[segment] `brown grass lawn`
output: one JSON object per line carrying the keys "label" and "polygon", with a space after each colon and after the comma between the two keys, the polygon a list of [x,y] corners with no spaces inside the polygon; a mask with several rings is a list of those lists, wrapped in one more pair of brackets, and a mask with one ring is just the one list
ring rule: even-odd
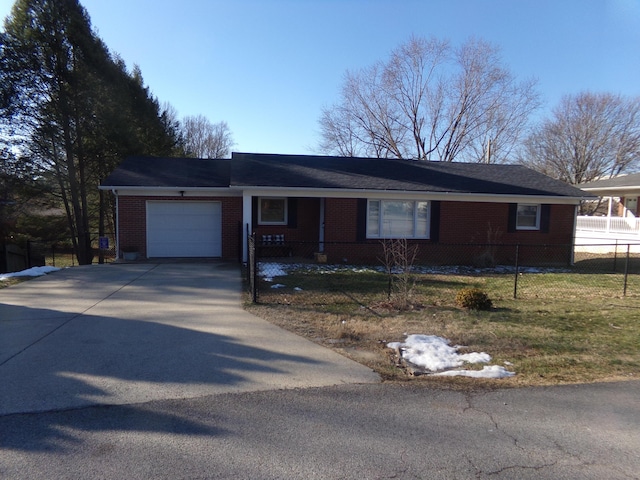
{"label": "brown grass lawn", "polygon": [[[276,278],[270,283],[261,281],[260,304],[246,304],[247,310],[275,324],[335,350],[376,370],[387,380],[426,381],[449,385],[473,385],[516,386],[590,382],[640,378],[640,277],[629,278],[627,296],[622,296],[621,275],[589,275],[570,273],[523,274],[519,279],[518,299],[513,298],[513,275],[451,275],[424,274],[411,277],[410,309],[402,312],[394,308],[398,293],[388,296],[388,276],[377,272],[337,272],[320,275],[311,271],[300,271]],[[452,344],[467,346],[468,351],[486,352],[492,356],[491,364],[506,365],[517,376],[498,380],[413,376],[397,366],[392,350],[386,347],[387,342],[404,340],[407,334],[437,335],[449,339]],[[455,294],[467,285],[485,290],[493,301],[493,308],[487,312],[468,311],[455,305]],[[287,285],[283,288],[270,289],[275,281]],[[466,367],[480,369],[483,365]]]}

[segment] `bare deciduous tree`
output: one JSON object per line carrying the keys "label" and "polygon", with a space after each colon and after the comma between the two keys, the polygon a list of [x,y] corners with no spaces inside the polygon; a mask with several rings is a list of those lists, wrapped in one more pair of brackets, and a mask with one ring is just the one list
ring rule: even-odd
{"label": "bare deciduous tree", "polygon": [[414,37],[394,51],[388,60],[359,71],[346,73],[339,103],[323,110],[320,120],[322,138],[320,149],[325,153],[347,156],[366,156],[448,161],[461,160],[474,162],[487,160],[486,147],[491,142],[491,162],[504,161],[524,130],[531,112],[539,106],[539,98],[534,81],[518,82],[502,64],[497,48],[483,41],[474,39],[468,41],[458,48],[453,48],[447,41]]}
{"label": "bare deciduous tree", "polygon": [[635,168],[640,158],[640,97],[630,98],[608,93],[591,93],[587,92],[563,97],[560,103],[552,112],[551,118],[542,121],[527,139],[519,155],[520,162],[538,171],[572,184],[581,184],[604,177],[610,177]]}
{"label": "bare deciduous tree", "polygon": [[386,239],[382,242],[383,254],[382,260],[389,279],[388,297],[389,303],[400,310],[408,310],[413,306],[411,301],[416,281],[413,272],[414,266],[418,253],[418,245],[409,245],[407,239]]}
{"label": "bare deciduous tree", "polygon": [[184,117],[182,124],[182,133],[185,144],[185,149],[188,155],[199,158],[229,158],[231,153],[231,149],[235,143],[233,140],[231,131],[227,123],[223,121],[213,124],[207,118],[202,115]]}

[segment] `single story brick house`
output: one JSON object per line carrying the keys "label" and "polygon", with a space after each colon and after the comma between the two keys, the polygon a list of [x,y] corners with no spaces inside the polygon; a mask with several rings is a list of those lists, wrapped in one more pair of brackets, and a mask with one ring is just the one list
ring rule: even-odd
{"label": "single story brick house", "polygon": [[[117,252],[135,249],[142,258],[173,257],[207,257],[247,261],[247,232],[255,232],[258,239],[276,242],[302,242],[314,244],[314,250],[343,260],[340,243],[357,242],[362,244],[358,252],[375,256],[384,238],[405,238],[421,245],[487,243],[487,231],[499,232],[499,242],[505,244],[572,245],[578,204],[587,194],[574,187],[518,165],[431,162],[407,160],[296,155],[233,153],[231,159],[129,157],[101,183],[100,189],[112,192],[116,196]],[[572,259],[562,257],[561,263]]]}

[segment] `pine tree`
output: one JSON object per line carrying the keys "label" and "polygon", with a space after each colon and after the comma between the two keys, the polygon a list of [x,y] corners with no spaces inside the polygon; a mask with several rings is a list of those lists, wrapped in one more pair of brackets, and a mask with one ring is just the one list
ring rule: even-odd
{"label": "pine tree", "polygon": [[104,219],[107,208],[99,199],[97,187],[101,178],[108,174],[124,156],[135,154],[171,155],[178,147],[176,132],[165,121],[157,101],[143,84],[139,68],[129,75],[122,59],[112,56],[103,41],[93,32],[88,14],[77,0],[18,0],[5,22],[5,29],[0,38],[0,119],[8,137],[19,152],[18,156],[35,167],[45,176],[53,176],[56,184],[53,190],[60,198],[66,212],[72,239],[80,264],[90,264],[93,259],[91,229],[96,227],[99,219]]}

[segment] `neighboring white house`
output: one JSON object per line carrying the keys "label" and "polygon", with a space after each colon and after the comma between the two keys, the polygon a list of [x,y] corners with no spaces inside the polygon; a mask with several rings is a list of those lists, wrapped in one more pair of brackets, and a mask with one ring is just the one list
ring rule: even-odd
{"label": "neighboring white house", "polygon": [[[596,181],[578,185],[583,191],[602,197],[606,201],[607,209],[607,216],[578,216],[576,227],[576,250],[597,251],[612,251],[616,245],[626,245],[618,248],[626,249],[627,244],[635,245],[640,243],[640,217],[638,213],[638,198],[640,194],[640,172]],[[640,251],[640,247],[630,247],[635,252]],[[595,249],[596,245],[602,246]]]}

